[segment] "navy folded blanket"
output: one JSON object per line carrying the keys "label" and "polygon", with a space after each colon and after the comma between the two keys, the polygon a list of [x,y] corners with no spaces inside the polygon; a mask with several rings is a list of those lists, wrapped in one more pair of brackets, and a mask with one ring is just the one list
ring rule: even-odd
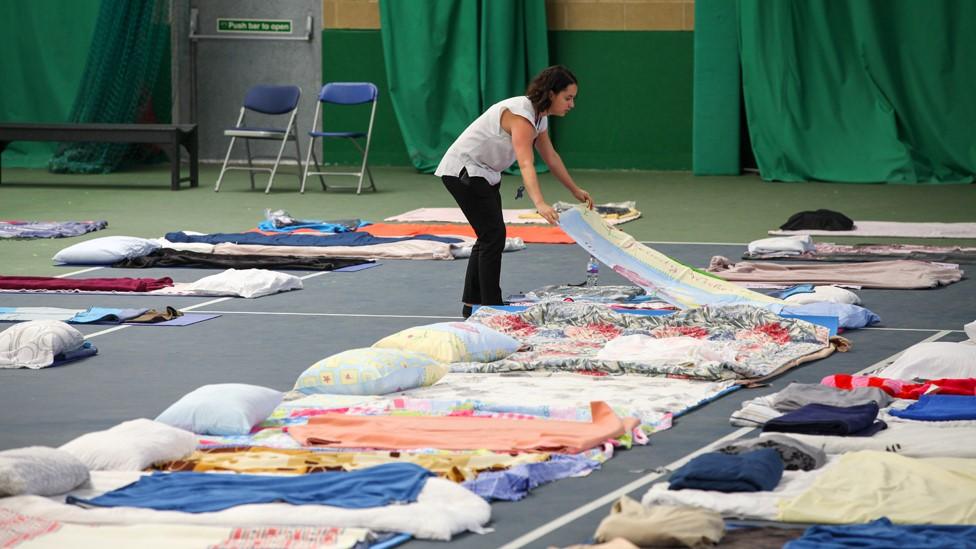
{"label": "navy folded blanket", "polygon": [[461,238],[425,234],[402,237],[377,237],[365,232],[355,232],[321,236],[315,235],[287,234],[266,235],[254,232],[238,233],[217,233],[202,235],[189,235],[183,232],[170,232],[165,235],[166,241],[182,243],[207,243],[211,244],[230,243],[245,245],[306,246],[361,246],[394,243],[415,239],[433,241],[451,244],[462,242]]}
{"label": "navy folded blanket", "polygon": [[752,492],[773,490],[781,480],[784,469],[784,464],[778,452],[770,447],[737,455],[731,455],[718,452],[708,453],[696,457],[674,472],[670,478],[669,490],[693,489],[726,492]]}
{"label": "navy folded blanket", "polygon": [[887,427],[885,422],[876,420],[879,410],[877,403],[869,402],[864,404],[846,407],[833,406],[814,403],[806,405],[769,421],[763,427],[763,432],[779,432],[836,436],[871,436]]}

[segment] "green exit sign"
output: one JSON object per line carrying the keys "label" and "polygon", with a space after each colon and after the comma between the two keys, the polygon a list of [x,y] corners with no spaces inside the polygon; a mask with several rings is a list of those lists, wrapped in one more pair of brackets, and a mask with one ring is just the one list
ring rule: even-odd
{"label": "green exit sign", "polygon": [[257,33],[290,34],[292,31],[292,20],[277,20],[241,19],[217,18],[217,32],[230,33]]}

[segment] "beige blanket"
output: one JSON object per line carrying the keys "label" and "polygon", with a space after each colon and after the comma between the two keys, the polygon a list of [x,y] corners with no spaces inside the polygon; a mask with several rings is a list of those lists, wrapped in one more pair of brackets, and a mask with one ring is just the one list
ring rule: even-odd
{"label": "beige blanket", "polygon": [[773,264],[766,262],[759,263],[745,261],[733,264],[725,257],[714,255],[707,270],[726,280],[736,282],[763,282],[855,285],[865,288],[908,289],[928,288],[951,284],[960,281],[964,273],[956,264],[935,263],[915,260],[901,260],[855,263],[839,263],[808,265]]}

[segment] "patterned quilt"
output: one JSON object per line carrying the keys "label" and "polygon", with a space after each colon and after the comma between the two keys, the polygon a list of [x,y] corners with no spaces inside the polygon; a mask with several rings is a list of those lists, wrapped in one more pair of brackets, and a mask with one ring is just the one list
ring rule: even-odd
{"label": "patterned quilt", "polygon": [[[537,371],[586,371],[613,374],[638,374],[708,380],[740,380],[764,377],[813,357],[827,356],[833,348],[827,329],[801,320],[783,318],[767,310],[747,305],[696,308],[665,316],[648,316],[618,313],[599,304],[546,302],[515,313],[482,306],[468,321],[478,322],[514,337],[524,343],[523,349],[504,359],[488,363],[454,363],[451,372],[486,373]],[[654,359],[624,362],[597,359],[596,355],[608,342],[619,336],[638,334],[660,338],[686,336],[708,340],[735,359]]]}

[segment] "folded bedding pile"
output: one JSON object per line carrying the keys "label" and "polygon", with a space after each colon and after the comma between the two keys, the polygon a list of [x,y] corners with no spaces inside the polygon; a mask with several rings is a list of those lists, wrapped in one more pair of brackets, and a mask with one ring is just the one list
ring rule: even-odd
{"label": "folded bedding pile", "polygon": [[912,260],[896,260],[861,263],[839,263],[808,265],[793,265],[747,262],[731,263],[726,257],[714,256],[707,270],[727,281],[796,284],[802,283],[823,284],[844,284],[867,288],[892,289],[922,289],[948,285],[961,280],[964,273],[957,264],[946,264]]}
{"label": "folded bedding pile", "polygon": [[[750,242],[742,259],[786,259],[802,261],[846,261],[850,262],[881,261],[899,259],[971,263],[976,261],[976,247],[919,245],[913,244],[843,244],[812,241],[809,235],[788,237],[776,237]],[[797,241],[809,242],[809,246],[797,247]]]}
{"label": "folded bedding pile", "polygon": [[4,277],[0,277],[1,293],[52,293],[116,294],[150,296],[168,295],[201,296],[231,296],[247,298],[254,298],[286,291],[303,289],[302,281],[299,277],[285,273],[262,269],[232,269],[208,276],[191,283],[175,283],[167,277],[156,279],[106,278]]}
{"label": "folded bedding pile", "polygon": [[[669,481],[653,485],[642,497],[642,513],[654,513],[661,509],[711,513],[721,518],[783,522],[782,528],[796,528],[795,523],[815,524],[805,530],[797,529],[787,547],[913,547],[917,546],[976,547],[976,509],[972,497],[976,489],[976,427],[976,321],[964,327],[971,339],[965,342],[915,345],[871,375],[830,374],[819,384],[792,383],[778,392],[746,401],[732,417],[732,424],[763,427],[760,436],[738,440],[696,457],[671,473]],[[643,529],[633,535],[618,534],[637,544]],[[605,521],[619,520],[613,511]]]}
{"label": "folded bedding pile", "polygon": [[0,322],[16,322],[36,320],[56,320],[71,323],[84,324],[101,323],[106,324],[133,323],[143,323],[148,324],[168,321],[183,315],[181,311],[168,306],[162,311],[149,308],[136,308],[126,309],[99,307],[90,307],[86,309],[70,309],[47,307],[0,307]]}
{"label": "folded bedding pile", "polygon": [[57,238],[78,236],[90,232],[98,231],[107,227],[109,223],[105,220],[87,221],[32,221],[10,220],[0,220],[0,238],[16,238],[21,239],[44,238]]}

